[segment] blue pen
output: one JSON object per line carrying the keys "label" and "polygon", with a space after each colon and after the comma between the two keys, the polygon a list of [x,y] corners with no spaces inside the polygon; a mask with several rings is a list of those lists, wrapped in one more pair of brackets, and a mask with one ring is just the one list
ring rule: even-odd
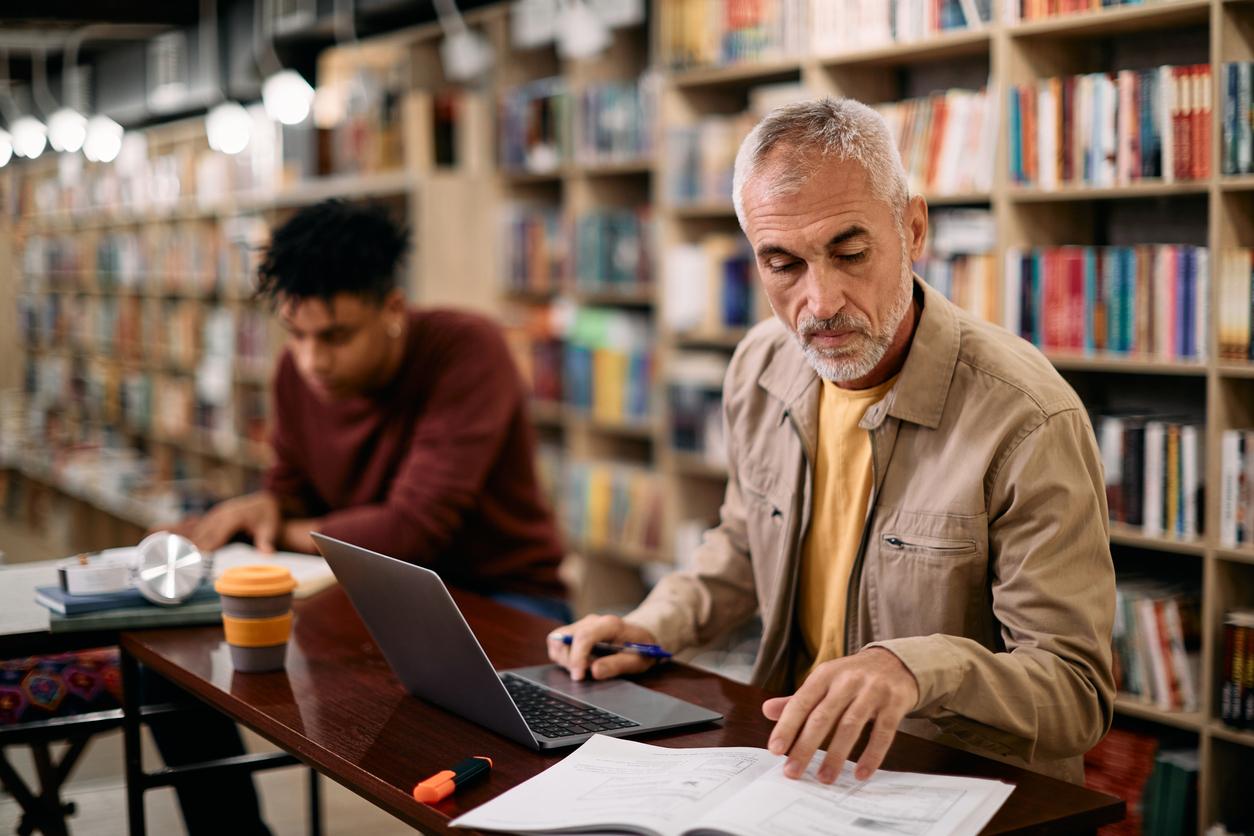
{"label": "blue pen", "polygon": [[[626,642],[621,645],[603,642],[598,642],[593,645],[593,654],[598,655],[608,655],[625,652],[637,654],[652,659],[663,660],[672,658],[673,654],[654,644]],[[574,638],[569,634],[552,633],[549,637],[569,646]]]}

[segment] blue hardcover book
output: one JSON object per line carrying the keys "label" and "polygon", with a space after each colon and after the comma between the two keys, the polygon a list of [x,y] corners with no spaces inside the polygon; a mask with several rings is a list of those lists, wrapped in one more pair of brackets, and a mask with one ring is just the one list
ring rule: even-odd
{"label": "blue hardcover book", "polygon": [[[160,606],[150,602],[134,587],[121,592],[84,595],[71,595],[58,585],[36,587],[35,601],[53,612],[69,617],[102,611]],[[210,583],[204,583],[188,601],[202,601],[218,598]]]}
{"label": "blue hardcover book", "polygon": [[1236,174],[1238,170],[1236,145],[1237,141],[1237,69],[1235,64],[1229,63],[1224,65],[1223,135],[1222,150],[1222,173],[1226,175]]}
{"label": "blue hardcover book", "polygon": [[1188,296],[1187,277],[1188,247],[1176,247],[1175,271],[1174,280],[1176,320],[1174,330],[1175,342],[1172,348],[1173,355],[1178,358],[1186,356],[1186,343],[1188,315]]}
{"label": "blue hardcover book", "polygon": [[1181,339],[1181,351],[1179,356],[1192,358],[1196,356],[1194,328],[1196,317],[1196,283],[1197,253],[1196,248],[1190,246],[1180,247],[1183,261],[1182,281],[1183,287],[1182,296],[1183,304],[1181,314],[1182,319],[1180,331]]}
{"label": "blue hardcover book", "polygon": [[1118,325],[1118,344],[1122,353],[1130,353],[1133,343],[1133,325],[1136,307],[1136,288],[1135,275],[1137,267],[1135,251],[1128,247],[1120,247],[1117,258],[1121,301],[1120,306],[1120,317]]}
{"label": "blue hardcover book", "polygon": [[1015,87],[1011,87],[1009,94],[1009,107],[1010,161],[1011,176],[1015,183],[1024,183],[1022,155],[1022,145],[1019,90]]}

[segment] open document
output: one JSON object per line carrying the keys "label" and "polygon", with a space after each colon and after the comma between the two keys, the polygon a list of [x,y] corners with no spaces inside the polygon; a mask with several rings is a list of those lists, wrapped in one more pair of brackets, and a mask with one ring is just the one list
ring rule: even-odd
{"label": "open document", "polygon": [[455,827],[530,833],[623,831],[661,836],[698,836],[702,834],[744,834],[748,836],[812,836],[818,834],[901,834],[905,836],[943,836],[978,833],[1014,790],[1012,785],[984,779],[879,771],[865,782],[853,779],[853,763],[847,762],[838,780],[827,786],[814,777],[826,753],[818,752],[801,779],[783,777],[785,758],[757,748],[712,748],[670,749],[598,735],[553,767],[450,823]]}

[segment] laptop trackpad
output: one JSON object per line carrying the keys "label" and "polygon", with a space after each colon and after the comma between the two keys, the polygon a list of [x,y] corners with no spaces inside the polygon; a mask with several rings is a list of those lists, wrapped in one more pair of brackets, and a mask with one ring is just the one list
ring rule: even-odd
{"label": "laptop trackpad", "polygon": [[722,719],[722,715],[685,701],[652,690],[624,680],[573,681],[566,670],[556,665],[551,664],[513,669],[508,672],[568,695],[576,699],[617,714],[649,727],[662,728],[674,725],[717,720]]}

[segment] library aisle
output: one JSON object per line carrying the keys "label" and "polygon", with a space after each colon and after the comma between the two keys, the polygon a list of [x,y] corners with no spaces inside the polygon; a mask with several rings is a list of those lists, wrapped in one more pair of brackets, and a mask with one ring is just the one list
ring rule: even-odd
{"label": "library aisle", "polygon": [[[913,192],[927,198],[931,231],[915,272],[956,303],[1039,347],[1085,402],[1102,455],[1118,589],[1112,649],[1119,692],[1111,734],[1085,759],[1088,785],[1128,799],[1128,819],[1108,833],[1254,833],[1254,191],[1254,3],[1238,0],[422,0],[222,0],[83,2],[47,12],[0,12],[0,563],[13,564],[134,544],[147,530],[259,488],[270,461],[271,381],[286,335],[256,291],[258,262],[272,230],[299,210],[331,198],[380,207],[412,236],[402,284],[412,305],[472,309],[497,320],[529,388],[528,415],[538,441],[538,473],[568,553],[561,570],[575,613],[629,611],[665,573],[689,566],[703,531],[716,521],[728,474],[720,398],[726,365],[749,328],[771,314],[732,204],[732,165],[741,140],[774,107],[823,95],[850,96],[875,107],[892,129]],[[729,640],[688,654],[689,661],[747,679],[760,629],[751,623]]]}

